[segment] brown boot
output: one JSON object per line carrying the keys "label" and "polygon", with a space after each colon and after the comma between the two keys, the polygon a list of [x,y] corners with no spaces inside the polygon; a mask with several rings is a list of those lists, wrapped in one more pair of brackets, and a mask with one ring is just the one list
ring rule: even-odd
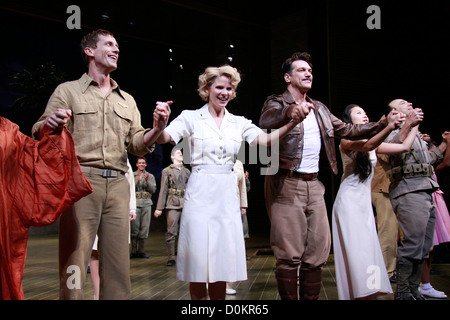
{"label": "brown boot", "polygon": [[300,268],[300,300],[315,300],[319,299],[322,282],[322,267],[312,269],[306,268]]}
{"label": "brown boot", "polygon": [[298,285],[297,268],[288,268],[290,269],[276,267],[275,276],[277,281],[278,289],[280,296],[281,300],[298,300]]}

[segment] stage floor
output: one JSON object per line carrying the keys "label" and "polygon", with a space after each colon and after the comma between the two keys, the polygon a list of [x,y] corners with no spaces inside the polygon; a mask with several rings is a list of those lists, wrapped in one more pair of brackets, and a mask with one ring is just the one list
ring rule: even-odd
{"label": "stage floor", "polygon": [[[146,241],[146,253],[150,255],[150,259],[131,259],[131,276],[132,300],[190,300],[188,283],[180,282],[175,279],[176,267],[166,267],[167,260],[164,233],[160,232],[153,232]],[[57,300],[59,291],[58,272],[58,237],[54,236],[30,236],[28,243],[28,253],[23,278],[23,285],[26,300]],[[251,235],[250,239],[246,240],[248,276],[248,280],[231,284],[237,291],[236,295],[227,295],[227,300],[280,300],[274,275],[275,259],[270,249],[269,240],[265,237]],[[323,283],[321,291],[320,300],[338,300],[333,259],[331,254],[323,272]],[[434,264],[431,284],[437,289],[446,292],[450,297],[450,264]],[[93,300],[93,288],[91,279],[88,273],[85,290],[85,300]],[[389,294],[378,298],[385,300],[393,300],[393,295]]]}

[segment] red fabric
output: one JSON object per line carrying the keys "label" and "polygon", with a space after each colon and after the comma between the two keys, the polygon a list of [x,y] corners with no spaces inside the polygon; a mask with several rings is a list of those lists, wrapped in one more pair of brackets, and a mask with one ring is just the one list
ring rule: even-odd
{"label": "red fabric", "polygon": [[44,132],[41,140],[37,141],[21,133],[17,125],[6,119],[0,117],[0,247],[0,299],[25,299],[22,287],[22,278],[26,255],[29,226],[44,226],[55,222],[66,209],[81,198],[92,192],[92,187],[82,172],[77,159],[73,140],[69,132],[66,128],[59,133]]}

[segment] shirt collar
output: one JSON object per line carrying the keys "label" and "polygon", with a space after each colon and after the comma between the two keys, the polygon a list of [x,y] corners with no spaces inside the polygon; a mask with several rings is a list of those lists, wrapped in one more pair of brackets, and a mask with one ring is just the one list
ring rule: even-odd
{"label": "shirt collar", "polygon": [[[212,118],[212,117],[208,109],[208,103],[203,106],[203,107],[199,109],[199,114],[202,119]],[[234,122],[234,119],[229,111],[225,108],[225,112],[224,119],[225,119],[231,122]]]}
{"label": "shirt collar", "polygon": [[[89,77],[87,73],[84,73],[82,77],[80,78],[81,90],[83,94],[84,94],[92,83],[97,84],[91,77]],[[124,96],[122,94],[119,86],[116,81],[111,78],[112,91],[115,91],[125,100]]]}

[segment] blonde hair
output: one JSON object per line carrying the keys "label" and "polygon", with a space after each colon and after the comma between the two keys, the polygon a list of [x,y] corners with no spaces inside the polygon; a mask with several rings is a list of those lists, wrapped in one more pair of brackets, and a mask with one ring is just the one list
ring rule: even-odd
{"label": "blonde hair", "polygon": [[220,67],[207,67],[204,72],[204,73],[199,76],[198,86],[199,86],[198,90],[197,90],[200,96],[204,101],[208,101],[209,97],[208,89],[213,83],[217,77],[224,76],[230,78],[230,80],[233,92],[230,101],[236,97],[236,91],[237,87],[241,80],[240,74],[237,69],[228,65],[225,65]]}

